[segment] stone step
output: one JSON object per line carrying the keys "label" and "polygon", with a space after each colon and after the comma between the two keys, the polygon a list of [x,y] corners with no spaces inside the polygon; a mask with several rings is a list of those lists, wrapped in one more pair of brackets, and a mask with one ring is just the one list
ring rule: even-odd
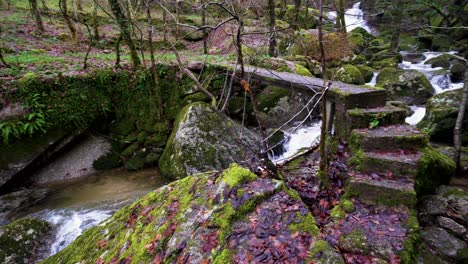
{"label": "stone step", "polygon": [[356,169],[363,172],[374,173],[382,175],[391,175],[398,178],[413,178],[416,174],[418,170],[418,162],[422,155],[422,153],[418,151],[398,150],[384,150],[364,151],[360,150],[356,153],[353,153],[353,157],[349,161],[350,165],[354,165]]}
{"label": "stone step", "polygon": [[394,207],[390,207],[379,205],[369,205],[364,203],[358,199],[353,198],[352,202],[355,208],[354,212],[350,213],[346,213],[343,219],[332,223],[324,227],[327,236],[327,240],[331,241],[332,245],[338,248],[345,257],[347,263],[380,263],[404,263],[411,262],[410,254],[414,254],[412,249],[417,246],[416,234],[418,233],[418,223],[415,210],[404,206]]}
{"label": "stone step", "polygon": [[347,182],[346,191],[350,196],[355,197],[368,204],[379,204],[387,206],[395,206],[404,205],[413,208],[416,204],[417,201],[416,194],[414,187],[414,182],[412,179],[402,178],[389,178],[381,177],[375,174],[370,175],[358,173],[355,177],[351,177]]}
{"label": "stone step", "polygon": [[352,140],[353,148],[361,148],[365,150],[382,150],[399,149],[416,150],[427,146],[428,142],[428,135],[414,127],[409,125],[391,125],[389,126],[383,126],[372,129],[356,129],[352,131]]}
{"label": "stone step", "polygon": [[378,120],[378,126],[381,126],[397,124],[404,124],[407,114],[407,110],[405,109],[393,106],[384,106],[382,107],[372,108],[366,109],[358,108],[347,110],[346,114],[348,122],[349,130],[352,130],[358,128],[368,128],[373,120]]}
{"label": "stone step", "polygon": [[349,85],[333,83],[330,89],[327,94],[327,99],[335,104],[337,112],[344,112],[349,109],[358,108],[369,108],[384,107],[386,104],[386,91],[383,89],[379,89],[363,87],[353,85]]}

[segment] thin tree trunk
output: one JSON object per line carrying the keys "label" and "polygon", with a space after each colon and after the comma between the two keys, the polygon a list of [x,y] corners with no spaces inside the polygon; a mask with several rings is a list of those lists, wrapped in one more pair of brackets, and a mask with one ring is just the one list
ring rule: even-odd
{"label": "thin tree trunk", "polygon": [[462,129],[463,123],[468,101],[468,67],[465,72],[463,92],[462,102],[461,100],[460,104],[457,119],[455,124],[454,133],[454,146],[456,151],[455,152],[455,159],[457,168],[457,172],[459,172],[461,168],[460,161],[462,146]]}
{"label": "thin tree trunk", "polygon": [[76,42],[77,42],[77,31],[75,26],[71,20],[68,13],[67,0],[59,0],[59,3],[62,14],[67,25],[70,31],[72,40]]}
{"label": "thin tree trunk", "polygon": [[175,22],[175,31],[176,29],[175,35],[175,39],[178,40],[179,40],[180,33],[179,30],[179,26],[178,24],[180,20],[180,11],[179,2],[178,0],[174,0],[175,8],[176,21]]}
{"label": "thin tree trunk", "polygon": [[119,26],[121,33],[121,38],[125,41],[129,48],[133,67],[136,68],[140,66],[141,62],[139,57],[134,43],[131,37],[131,27],[130,22],[123,12],[117,0],[108,0],[110,6]]}
{"label": "thin tree trunk", "polygon": [[347,32],[345,18],[345,1],[343,0],[339,0],[339,12],[337,13],[340,20],[340,24],[341,28],[340,27],[340,32],[346,33]]}
{"label": "thin tree trunk", "polygon": [[9,66],[5,61],[1,52],[1,48],[0,51],[0,60],[4,65],[5,67],[9,67]]}
{"label": "thin tree trunk", "polygon": [[163,9],[163,38],[164,42],[167,42],[167,27],[168,29],[167,24],[167,13],[165,9]]}
{"label": "thin tree trunk", "polygon": [[120,43],[122,40],[122,36],[120,33],[119,36],[116,42],[115,50],[116,52],[116,61],[114,67],[119,68],[120,68]]}
{"label": "thin tree trunk", "polygon": [[96,42],[99,42],[100,38],[99,33],[98,16],[97,17],[98,9],[98,5],[97,0],[94,0],[93,10],[92,19],[92,23],[94,34],[94,35]]}
{"label": "thin tree trunk", "polygon": [[204,54],[208,54],[207,39],[207,30],[205,26],[206,26],[206,11],[205,0],[203,0],[201,1],[202,9],[202,23],[203,31],[202,29],[203,35],[203,46]]}
{"label": "thin tree trunk", "polygon": [[318,33],[319,43],[321,55],[321,60],[323,76],[323,84],[322,107],[322,120],[320,142],[320,161],[319,168],[321,173],[326,175],[327,171],[328,164],[326,152],[325,146],[326,147],[325,143],[327,130],[327,126],[326,122],[327,118],[326,113],[326,103],[327,81],[327,73],[325,55],[323,40],[322,24],[323,22],[323,1],[321,0],[319,2],[319,12],[320,12],[318,28]]}
{"label": "thin tree trunk", "polygon": [[402,18],[401,9],[399,5],[401,1],[396,1],[393,7],[392,16],[393,14],[392,21],[392,26],[393,30],[389,50],[391,52],[396,52],[399,45],[400,34],[401,22]]}
{"label": "thin tree trunk", "polygon": [[299,16],[301,5],[301,0],[295,0],[294,18],[293,28],[296,29],[300,28],[299,27]]}
{"label": "thin tree trunk", "polygon": [[269,54],[272,58],[276,56],[275,50],[276,44],[276,36],[275,25],[276,21],[275,14],[275,1],[273,0],[268,0],[269,20],[270,39],[269,40]]}
{"label": "thin tree trunk", "polygon": [[45,31],[40,13],[40,12],[37,5],[37,0],[29,0],[30,5],[32,14],[36,22],[38,31],[42,33]]}
{"label": "thin tree trunk", "polygon": [[156,66],[154,54],[154,49],[152,41],[153,39],[153,29],[151,13],[150,6],[148,2],[146,5],[148,29],[148,37],[150,53],[151,65],[152,72],[155,84],[157,101],[158,113],[158,118],[162,118],[163,112],[163,106],[161,89],[160,84],[159,77]]}

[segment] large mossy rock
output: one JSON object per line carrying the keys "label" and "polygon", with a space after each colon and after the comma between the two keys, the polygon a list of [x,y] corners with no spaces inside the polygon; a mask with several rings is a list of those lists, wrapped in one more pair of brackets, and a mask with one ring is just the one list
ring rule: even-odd
{"label": "large mossy rock", "polygon": [[350,65],[349,64],[341,67],[336,71],[336,75],[335,76],[337,80],[347,83],[361,85],[365,83],[365,81],[361,72],[356,66]]}
{"label": "large mossy rock", "polygon": [[164,176],[170,178],[181,178],[193,174],[206,171],[224,169],[228,167],[231,162],[241,162],[250,158],[254,155],[251,151],[258,151],[260,141],[256,135],[227,117],[215,111],[207,103],[197,102],[188,105],[182,109],[178,116],[173,130],[159,162],[161,173]]}
{"label": "large mossy rock", "polygon": [[42,220],[30,218],[25,218],[13,222],[7,225],[0,227],[0,263],[35,263],[39,260],[44,258],[48,254],[49,246],[52,241],[52,235],[53,227],[47,222]]}
{"label": "large mossy rock", "polygon": [[434,89],[425,75],[417,70],[407,70],[391,68],[384,68],[379,74],[377,78],[377,82],[376,86],[382,87],[386,89],[389,100],[396,100],[404,102],[411,105],[423,104],[434,94]]}
{"label": "large mossy rock", "polygon": [[64,250],[44,261],[44,263],[218,263],[260,263],[269,259],[271,263],[304,263],[306,258],[310,257],[317,240],[318,230],[313,217],[296,192],[287,188],[284,182],[270,179],[259,179],[255,174],[233,163],[228,170],[221,172],[208,172],[185,178],[158,189],[131,205],[123,208],[103,223],[86,231]]}
{"label": "large mossy rock", "polygon": [[[459,105],[462,99],[463,92],[462,89],[457,89],[438,94],[429,99],[426,106],[426,113],[422,121],[418,125],[418,127],[427,131],[433,141],[452,143],[453,141],[453,132],[458,114]],[[468,117],[465,113],[462,129],[463,132],[462,137],[463,144],[468,144]]]}

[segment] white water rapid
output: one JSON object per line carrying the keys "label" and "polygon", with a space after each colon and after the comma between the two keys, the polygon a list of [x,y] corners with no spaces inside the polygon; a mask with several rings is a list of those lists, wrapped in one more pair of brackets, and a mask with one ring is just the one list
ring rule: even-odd
{"label": "white water rapid", "polygon": [[321,127],[321,121],[313,123],[309,126],[304,126],[300,127],[293,131],[294,128],[284,131],[287,136],[289,136],[289,140],[284,144],[285,151],[282,155],[270,157],[273,162],[278,162],[282,160],[286,159],[292,156],[297,153],[300,149],[311,147],[319,139]]}
{"label": "white water rapid", "polygon": [[[357,27],[361,27],[365,29],[369,32],[371,32],[371,30],[366,21],[365,19],[364,21],[364,16],[363,12],[360,8],[360,2],[358,2],[353,5],[351,9],[347,9],[345,12],[345,20],[347,33]],[[330,11],[332,12],[328,12],[328,16],[330,19],[334,19],[338,16],[337,15],[336,11]]]}
{"label": "white water rapid", "polygon": [[[398,65],[403,69],[413,69],[423,73],[428,79],[434,88],[436,94],[451,90],[458,89],[463,87],[463,83],[452,83],[450,79],[449,72],[440,67],[436,68],[432,68],[430,64],[425,64],[425,62],[432,58],[437,57],[444,54],[455,54],[455,52],[425,52],[421,54],[425,57],[422,61],[417,63],[413,63],[409,61],[404,61]],[[412,116],[407,117],[405,121],[409,124],[414,125],[418,124],[423,118],[425,114],[426,110],[426,106],[410,106],[414,112]],[[405,53],[404,51],[400,52],[404,55]]]}

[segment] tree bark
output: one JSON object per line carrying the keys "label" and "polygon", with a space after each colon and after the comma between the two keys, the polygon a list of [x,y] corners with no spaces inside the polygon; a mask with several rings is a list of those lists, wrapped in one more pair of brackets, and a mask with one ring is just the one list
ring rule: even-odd
{"label": "tree bark", "polygon": [[30,5],[32,14],[34,18],[37,25],[37,28],[39,32],[44,33],[45,30],[43,24],[39,9],[38,8],[37,4],[37,0],[29,0]]}
{"label": "tree bark", "polygon": [[269,44],[269,54],[271,57],[275,57],[276,55],[275,49],[276,45],[276,36],[275,25],[276,21],[275,12],[275,1],[273,0],[268,0],[269,20],[269,29],[270,33]]}
{"label": "tree bark", "polygon": [[400,33],[401,23],[402,17],[401,10],[400,1],[396,1],[394,4],[392,14],[393,15],[392,20],[392,26],[393,30],[389,50],[389,52],[396,52],[399,45]]}
{"label": "tree bark", "polygon": [[321,99],[322,101],[322,120],[320,140],[320,160],[319,169],[321,174],[327,174],[328,163],[327,158],[326,151],[326,147],[325,143],[327,130],[326,103],[327,81],[327,71],[326,67],[325,54],[323,42],[323,34],[322,30],[323,16],[323,1],[321,0],[319,2],[319,12],[320,12],[318,28],[318,36],[321,55],[321,60],[323,76],[323,94]]}
{"label": "tree bark", "polygon": [[131,27],[129,19],[125,16],[117,0],[108,0],[109,4],[114,15],[116,19],[121,32],[121,37],[126,43],[129,48],[133,67],[136,68],[140,66],[141,62],[139,57],[134,43],[131,37]]}
{"label": "tree bark", "polygon": [[82,11],[83,11],[82,3],[81,0],[76,0],[76,6],[77,10],[81,12]]}
{"label": "tree bark", "polygon": [[202,28],[203,36],[203,46],[204,54],[208,54],[207,39],[207,30],[205,26],[206,26],[206,11],[205,0],[203,0],[201,1],[202,9],[202,24],[203,30]]}
{"label": "tree bark", "polygon": [[151,66],[153,77],[155,84],[157,101],[158,113],[158,117],[162,119],[163,113],[163,107],[162,96],[159,77],[157,70],[157,67],[155,62],[154,49],[152,41],[153,39],[153,29],[150,5],[149,3],[146,3],[147,20],[148,26],[148,38],[150,53]]}
{"label": "tree bark", "polygon": [[72,40],[75,42],[77,42],[77,31],[75,26],[70,17],[68,13],[67,0],[59,0],[59,4],[62,14],[67,25],[70,31]]}
{"label": "tree bark", "polygon": [[97,17],[98,5],[97,0],[96,0],[92,2],[94,2],[93,11],[92,19],[92,23],[94,34],[94,35],[96,42],[99,42],[100,38],[99,33],[98,16]]}
{"label": "tree bark", "polygon": [[455,152],[455,160],[457,168],[457,172],[459,172],[461,168],[460,162],[462,143],[462,129],[464,118],[465,113],[467,108],[468,96],[468,67],[465,72],[463,92],[462,102],[461,100],[460,104],[458,114],[455,125],[454,132],[454,146],[456,151]]}
{"label": "tree bark", "polygon": [[337,20],[341,21],[339,22],[340,26],[339,31],[345,33],[347,32],[345,18],[345,1],[343,0],[338,0],[338,8],[339,10],[337,12]]}
{"label": "tree bark", "polygon": [[301,0],[295,0],[294,19],[293,27],[294,29],[298,29],[299,27],[299,15],[302,2]]}
{"label": "tree bark", "polygon": [[9,67],[9,66],[5,61],[1,52],[1,48],[0,50],[0,62],[2,62],[3,63],[5,67]]}

